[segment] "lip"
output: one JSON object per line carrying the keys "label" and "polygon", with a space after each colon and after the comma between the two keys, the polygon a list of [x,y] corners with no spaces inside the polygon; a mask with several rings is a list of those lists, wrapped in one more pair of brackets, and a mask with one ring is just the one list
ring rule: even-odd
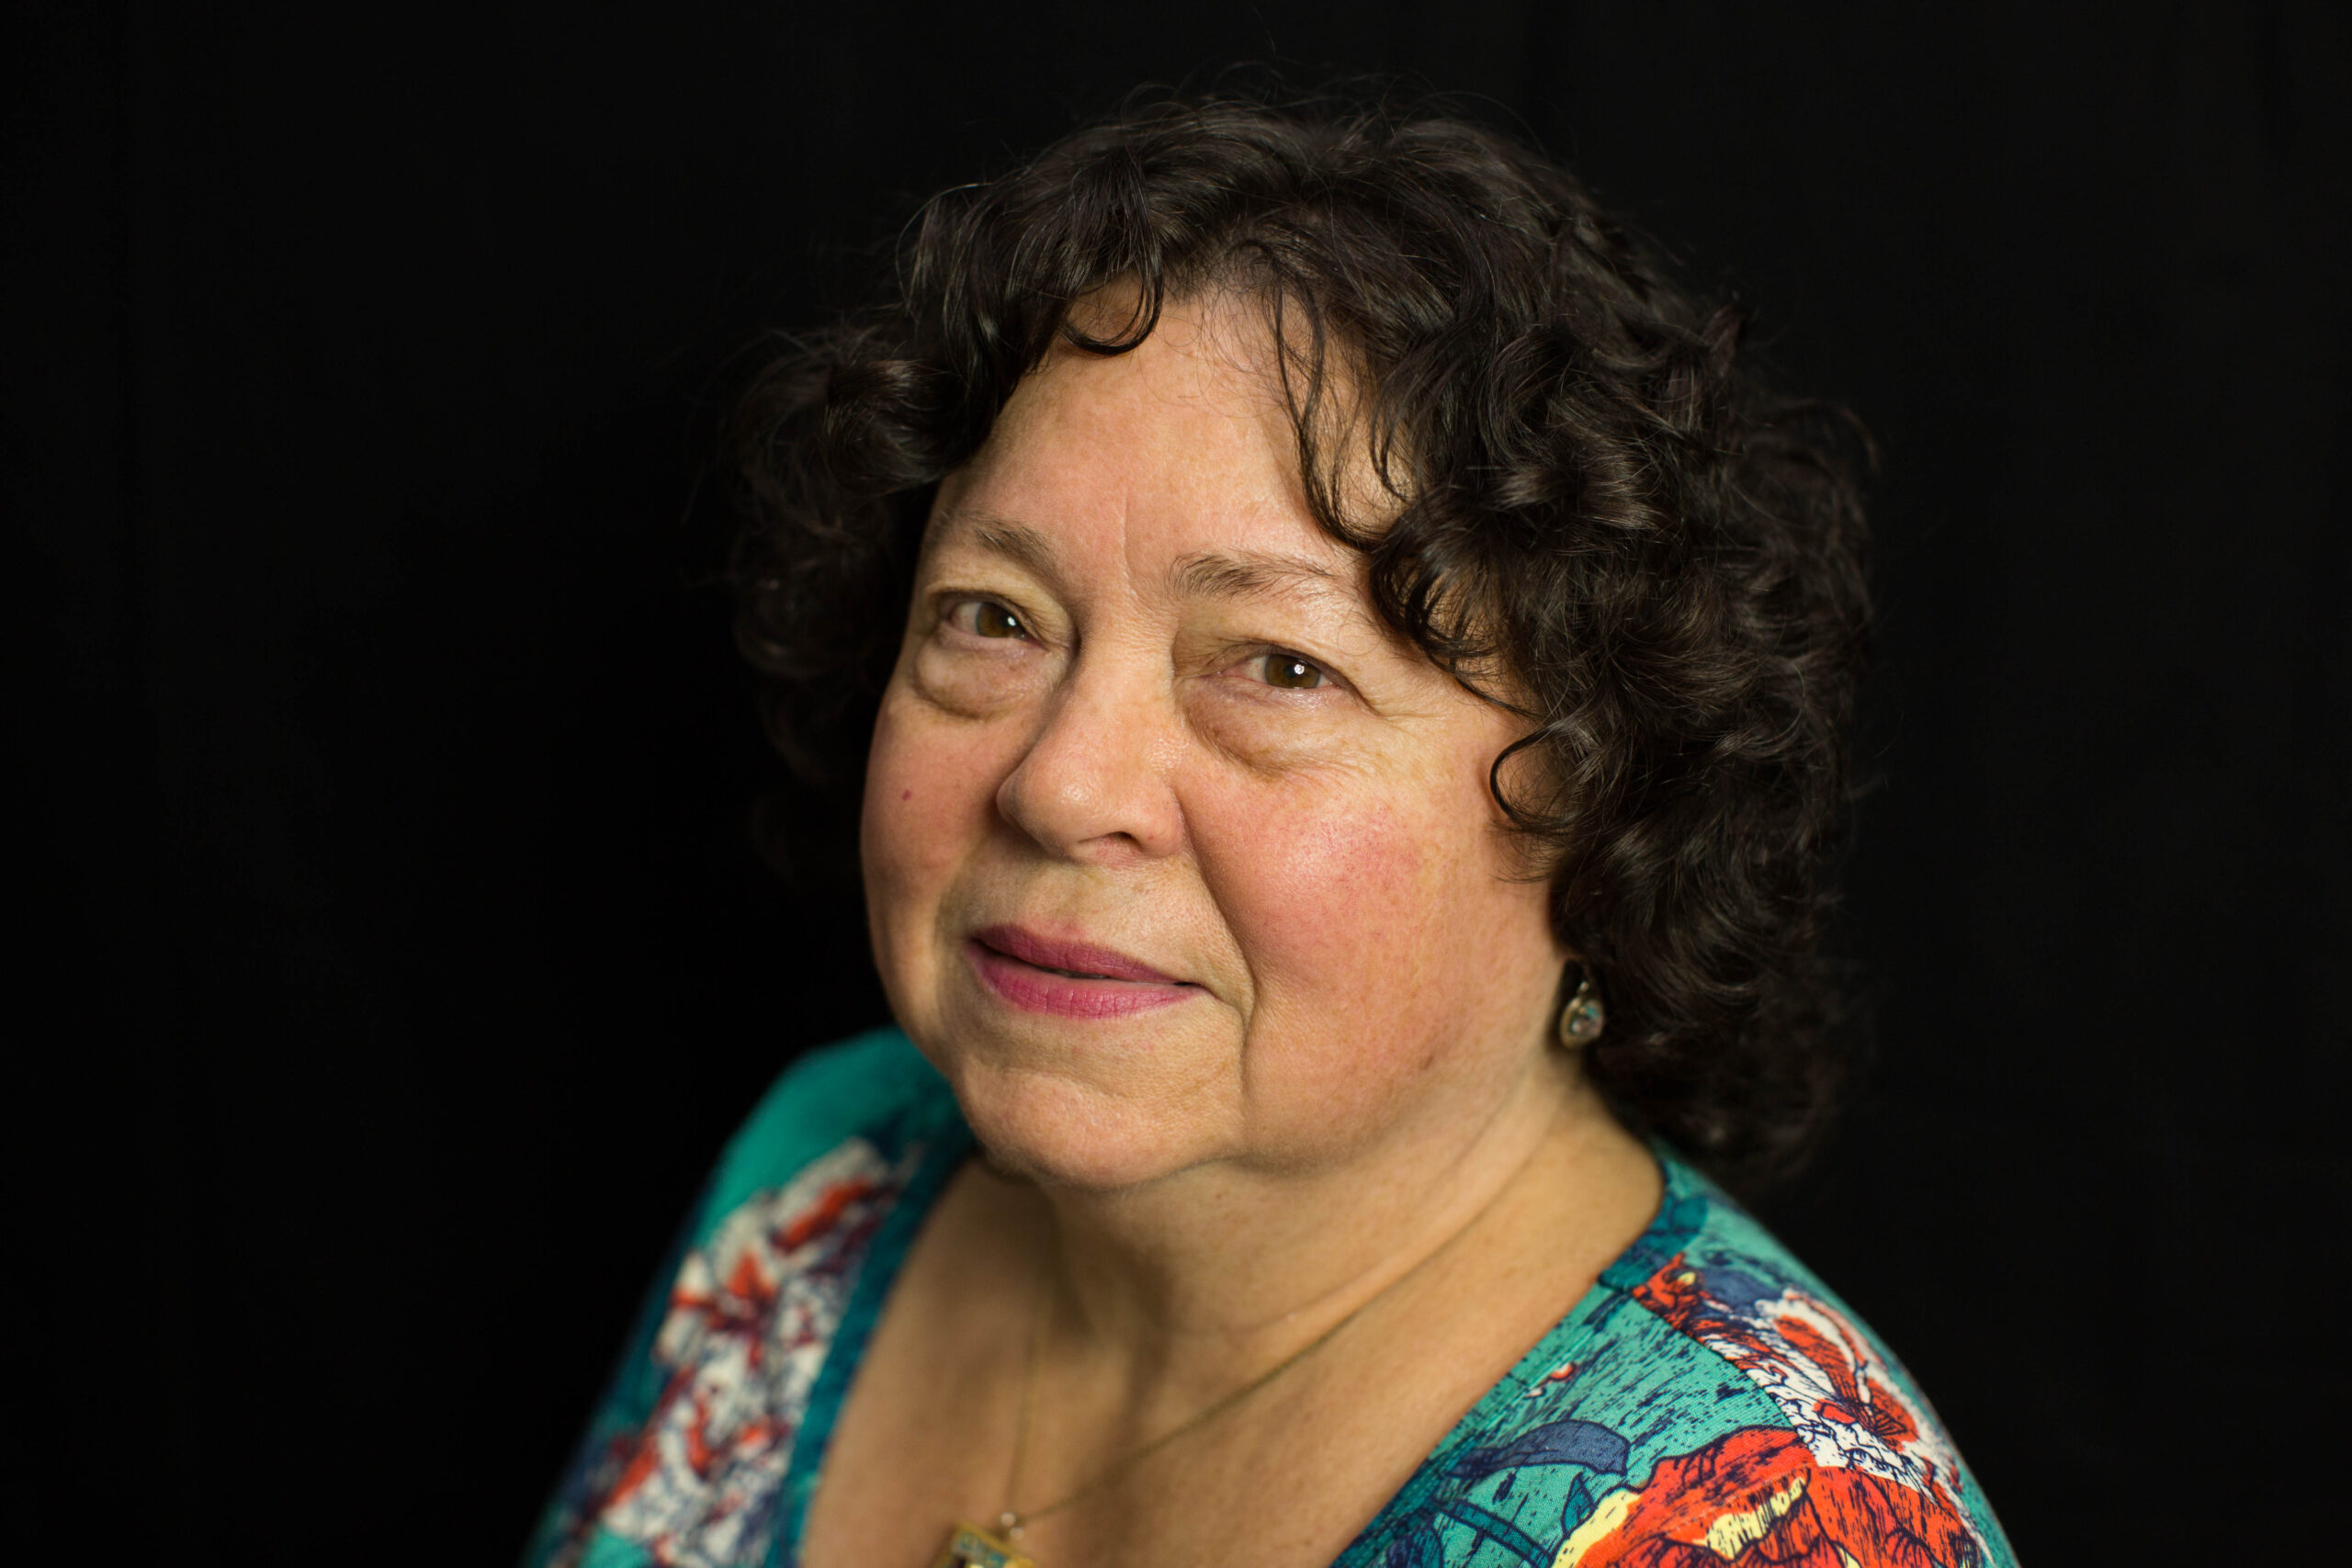
{"label": "lip", "polygon": [[1001,999],[1023,1010],[1084,1019],[1124,1016],[1181,1002],[1199,993],[1199,987],[1177,980],[1125,954],[1089,943],[1049,936],[1014,925],[999,925],[978,931],[965,944],[967,958],[983,983]]}

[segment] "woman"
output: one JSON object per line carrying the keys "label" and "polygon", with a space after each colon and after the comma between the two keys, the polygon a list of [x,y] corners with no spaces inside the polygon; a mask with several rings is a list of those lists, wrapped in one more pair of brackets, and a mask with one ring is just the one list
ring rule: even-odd
{"label": "woman", "polygon": [[1852,1314],[1692,1168],[1770,1164],[1813,1132],[1828,1086],[1816,942],[1862,626],[1861,520],[1829,420],[1757,387],[1736,362],[1737,316],[1702,309],[1659,276],[1558,168],[1484,131],[1440,118],[1162,104],[1067,141],[1021,173],[932,205],[882,305],[801,347],[759,385],[742,423],[752,514],[739,562],[746,646],[774,681],[778,734],[804,760],[845,737],[866,749],[861,846],[874,950],[899,1026],[813,1055],[786,1074],[729,1150],[534,1551],[533,1562],[897,1565],[2008,1563],[1998,1526],[1925,1404]]}

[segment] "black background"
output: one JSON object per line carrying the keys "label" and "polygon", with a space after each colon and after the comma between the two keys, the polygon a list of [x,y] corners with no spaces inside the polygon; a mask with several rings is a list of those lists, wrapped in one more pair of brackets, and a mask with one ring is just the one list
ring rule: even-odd
{"label": "black background", "polygon": [[2030,1562],[2180,1561],[2326,1541],[2346,1392],[2332,1270],[2346,1213],[2346,593],[2347,17],[2341,6],[1534,4],[940,7],[866,4],[475,6],[443,22],[412,7],[17,7],[6,59],[6,455],[12,903],[30,918],[7,1067],[18,1396],[13,1519],[70,1524],[92,1561],[504,1561],[517,1546],[706,1161],[760,1087],[797,1050],[879,1017],[855,908],[815,881],[778,882],[748,847],[752,803],[774,784],[713,590],[718,524],[694,498],[713,378],[759,328],[812,321],[923,192],[991,172],[1146,79],[1198,81],[1236,59],[1415,72],[1541,138],[1711,284],[1751,301],[1788,380],[1860,409],[1886,448],[1876,503],[1885,616],[1850,923],[1877,1003],[1878,1064],[1822,1165],[1764,1213],[1903,1352],[1938,1402]]}

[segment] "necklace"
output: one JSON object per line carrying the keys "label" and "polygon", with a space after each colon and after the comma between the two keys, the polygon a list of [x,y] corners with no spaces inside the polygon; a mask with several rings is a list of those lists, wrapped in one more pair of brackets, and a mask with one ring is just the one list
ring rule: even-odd
{"label": "necklace", "polygon": [[[1368,1309],[1414,1277],[1476,1227],[1510,1190],[1544,1144],[1540,1139],[1535,1149],[1469,1219],[1432,1249],[1308,1342],[1270,1368],[1183,1421],[1099,1471],[1074,1490],[1050,1503],[1024,1511],[1008,1506],[1000,1515],[994,1530],[959,1520],[933,1568],[1040,1568],[1019,1545],[1028,1525],[1097,1494],[1153,1455],[1232,1410],[1326,1345]],[[1035,1403],[1039,1362],[1051,1315],[1052,1292],[1050,1276],[1040,1281],[1028,1345],[1023,1398],[1018,1414],[1008,1495],[1017,1495]]]}

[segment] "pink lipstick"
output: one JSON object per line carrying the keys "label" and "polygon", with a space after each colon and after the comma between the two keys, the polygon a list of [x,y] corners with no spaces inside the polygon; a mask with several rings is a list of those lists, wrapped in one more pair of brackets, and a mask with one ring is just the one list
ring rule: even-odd
{"label": "pink lipstick", "polygon": [[1017,926],[1001,925],[979,931],[966,944],[967,957],[984,984],[1001,998],[1022,1010],[1070,1017],[1099,1018],[1123,1016],[1180,1002],[1198,993],[1199,987],[1174,979],[1126,955],[1091,944],[1046,936]]}

